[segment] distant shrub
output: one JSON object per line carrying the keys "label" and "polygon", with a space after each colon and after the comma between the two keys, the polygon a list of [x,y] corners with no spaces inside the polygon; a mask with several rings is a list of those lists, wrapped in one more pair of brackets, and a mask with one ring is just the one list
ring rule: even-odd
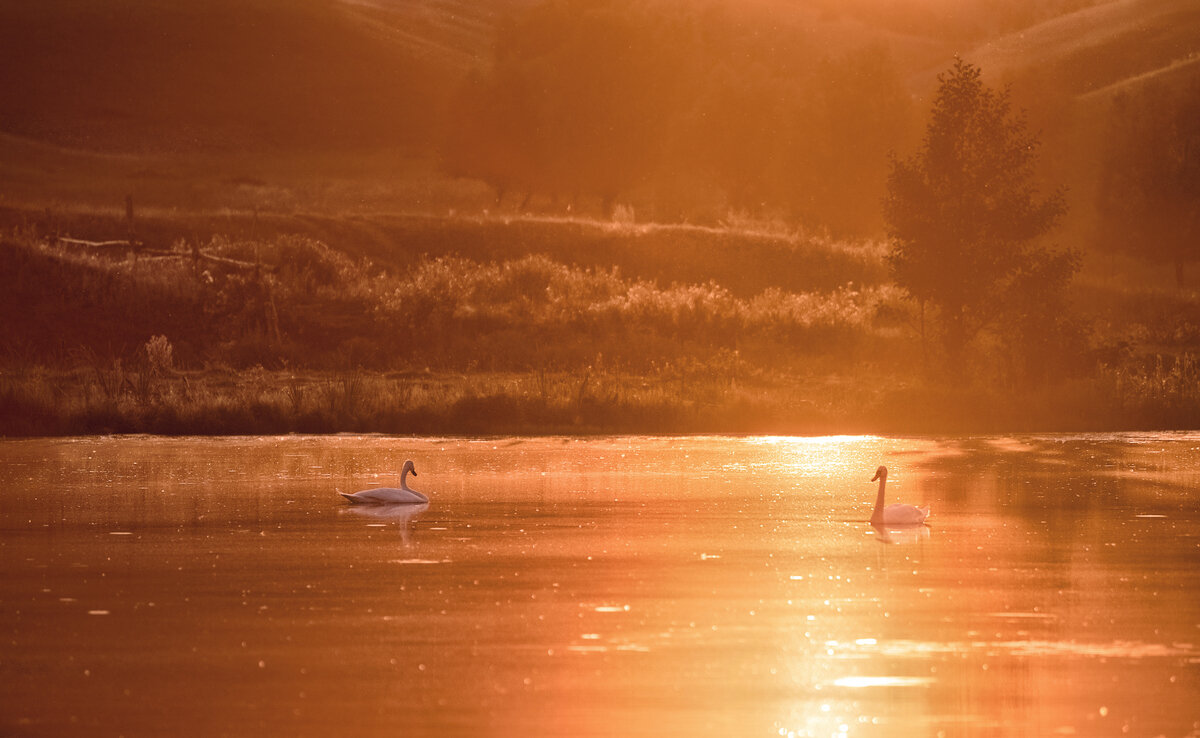
{"label": "distant shrub", "polygon": [[159,375],[165,375],[174,369],[173,347],[168,339],[162,335],[157,335],[148,340],[144,347],[150,372]]}
{"label": "distant shrub", "polygon": [[625,225],[633,225],[636,221],[634,208],[630,205],[624,204],[617,204],[613,210],[611,219],[614,224]]}

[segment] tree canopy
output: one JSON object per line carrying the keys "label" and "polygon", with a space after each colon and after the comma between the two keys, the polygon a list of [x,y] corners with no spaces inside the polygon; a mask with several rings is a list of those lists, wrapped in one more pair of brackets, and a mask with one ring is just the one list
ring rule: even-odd
{"label": "tree canopy", "polygon": [[958,58],[951,69],[941,74],[922,147],[909,159],[892,158],[883,212],[892,248],[888,259],[894,279],[920,304],[935,307],[946,351],[955,357],[978,332],[1009,313],[1032,310],[1060,291],[1077,268],[1073,253],[1052,251],[1036,244],[1065,213],[1065,201],[1061,190],[1042,197],[1033,181],[1039,140],[1027,131],[1023,116],[1011,110],[1008,89],[994,90],[983,84],[980,68]]}

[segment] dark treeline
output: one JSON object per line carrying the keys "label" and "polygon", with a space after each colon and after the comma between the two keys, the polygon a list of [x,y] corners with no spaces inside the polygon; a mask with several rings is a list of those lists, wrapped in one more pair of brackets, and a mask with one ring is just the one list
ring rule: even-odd
{"label": "dark treeline", "polygon": [[1121,93],[1114,101],[1114,114],[1109,121],[1096,200],[1099,217],[1097,244],[1103,249],[1173,265],[1177,287],[1185,286],[1185,266],[1200,257],[1200,78],[1183,85],[1150,84],[1138,91]]}
{"label": "dark treeline", "polygon": [[494,188],[498,201],[544,197],[564,206],[600,208],[609,215],[618,203],[633,204],[654,220],[697,219],[732,210],[819,223],[840,231],[877,227],[888,151],[905,145],[914,129],[912,105],[890,53],[878,44],[838,50],[786,23],[768,23],[743,9],[716,2],[605,0],[550,0],[501,25],[492,69],[472,72],[454,98],[442,155],[450,173],[482,179]]}

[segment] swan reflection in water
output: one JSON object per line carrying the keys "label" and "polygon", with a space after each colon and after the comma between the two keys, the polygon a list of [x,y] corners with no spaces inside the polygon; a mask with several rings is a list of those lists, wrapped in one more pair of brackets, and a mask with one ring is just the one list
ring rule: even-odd
{"label": "swan reflection in water", "polygon": [[923,524],[919,525],[895,526],[891,527],[873,524],[869,526],[874,530],[877,540],[884,544],[910,544],[922,542],[930,538],[930,528]]}
{"label": "swan reflection in water", "polygon": [[375,519],[381,522],[393,522],[399,530],[403,542],[406,544],[410,543],[410,527],[412,522],[430,507],[428,503],[420,504],[390,505],[354,505],[342,508],[340,512],[342,514]]}

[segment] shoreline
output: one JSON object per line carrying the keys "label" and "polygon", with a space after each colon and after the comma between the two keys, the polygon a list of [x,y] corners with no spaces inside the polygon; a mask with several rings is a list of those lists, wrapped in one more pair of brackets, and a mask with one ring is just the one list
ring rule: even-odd
{"label": "shoreline", "polygon": [[985,435],[1019,433],[1182,431],[1200,429],[1200,403],[1181,403],[1169,397],[1123,396],[1102,378],[1064,382],[1020,392],[1000,392],[984,388],[952,389],[928,384],[873,381],[873,377],[799,377],[782,375],[754,381],[733,381],[723,377],[684,379],[601,373],[420,374],[367,372],[193,371],[161,376],[134,373],[108,384],[84,370],[35,370],[0,373],[0,438],[22,438],[144,434],[165,436],[314,435],[369,433],[403,436],[430,436],[773,435],[804,436],[855,435]]}

